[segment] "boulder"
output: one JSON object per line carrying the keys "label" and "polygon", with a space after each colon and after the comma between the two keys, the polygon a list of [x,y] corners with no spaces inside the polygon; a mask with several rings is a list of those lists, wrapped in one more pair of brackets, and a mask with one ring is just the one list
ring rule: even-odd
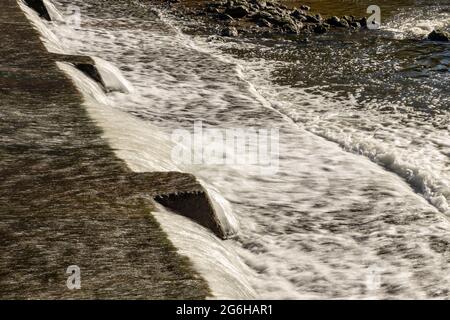
{"label": "boulder", "polygon": [[262,27],[264,27],[271,28],[272,26],[272,24],[268,21],[265,19],[261,19],[257,21],[257,24]]}
{"label": "boulder", "polygon": [[252,19],[256,22],[258,22],[264,19],[265,20],[270,21],[268,22],[273,22],[274,18],[270,13],[264,11],[260,11],[252,15]]}
{"label": "boulder", "polygon": [[328,32],[329,26],[328,28],[326,24],[319,24],[315,26],[314,25],[313,31],[314,33],[319,34],[323,34],[327,32]]}
{"label": "boulder", "polygon": [[285,15],[285,12],[282,10],[278,8],[269,8],[265,11],[273,15],[274,16],[281,16]]}
{"label": "boulder", "polygon": [[350,24],[355,21],[355,17],[354,16],[350,16],[346,15],[347,16],[343,16],[341,20],[345,20],[346,21]]}
{"label": "boulder", "polygon": [[211,4],[208,4],[205,10],[206,12],[211,13],[218,13],[220,12],[218,8],[217,4],[213,3],[209,3]]}
{"label": "boulder", "polygon": [[367,27],[367,19],[368,18],[364,17],[362,18],[358,21],[362,28],[363,27]]}
{"label": "boulder", "polygon": [[280,26],[291,25],[295,25],[295,23],[293,19],[288,16],[273,16],[272,21],[275,24]]}
{"label": "boulder", "polygon": [[266,1],[266,5],[267,7],[271,7],[273,8],[278,6],[278,3],[274,1],[270,0],[268,0]]}
{"label": "boulder", "polygon": [[445,42],[449,42],[450,40],[450,33],[442,30],[433,30],[428,36],[428,40],[433,41]]}
{"label": "boulder", "polygon": [[327,23],[332,26],[337,27],[347,28],[349,27],[349,23],[346,20],[342,19],[337,18],[339,17],[334,16],[332,17],[327,19],[326,22]]}
{"label": "boulder", "polygon": [[262,0],[253,0],[253,4],[255,4],[259,9],[263,9],[266,8],[267,4],[266,5],[266,1]]}
{"label": "boulder", "polygon": [[224,28],[221,32],[221,35],[227,37],[238,37],[239,35],[238,30],[234,27],[230,27],[232,26]]}
{"label": "boulder", "polygon": [[309,6],[305,5],[301,5],[300,8],[301,10],[308,11],[311,9]]}
{"label": "boulder", "polygon": [[307,20],[307,18],[304,12],[297,9],[296,9],[290,13],[291,17],[302,22],[306,22]]}
{"label": "boulder", "polygon": [[297,25],[294,21],[293,23],[288,23],[282,26],[283,29],[286,33],[291,34],[298,34],[301,29],[304,26],[299,22]]}
{"label": "boulder", "polygon": [[238,18],[236,19],[242,18],[246,16],[250,13],[248,7],[247,7],[240,5],[241,6],[236,6],[230,7],[226,9],[225,13],[234,18]]}
{"label": "boulder", "polygon": [[233,17],[230,16],[230,15],[223,13],[225,14],[219,14],[218,17],[221,21],[222,20],[228,22],[234,21]]}
{"label": "boulder", "polygon": [[313,23],[320,23],[321,19],[322,18],[318,15],[308,15],[304,16],[306,17],[306,22]]}
{"label": "boulder", "polygon": [[362,27],[360,23],[356,21],[352,22],[351,21],[350,26],[355,29],[360,29]]}

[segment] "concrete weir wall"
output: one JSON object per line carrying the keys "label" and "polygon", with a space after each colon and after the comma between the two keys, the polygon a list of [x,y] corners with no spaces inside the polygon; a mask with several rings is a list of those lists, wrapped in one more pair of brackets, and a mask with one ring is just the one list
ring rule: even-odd
{"label": "concrete weir wall", "polygon": [[[82,97],[73,84],[56,66],[57,55],[48,53],[15,0],[0,0],[0,246],[0,299],[25,298],[75,298],[202,299],[211,294],[208,285],[193,269],[187,258],[180,256],[150,212],[154,209],[154,197],[163,204],[186,215],[214,231],[219,236],[223,236],[207,195],[194,176],[176,172],[138,174],[130,171],[101,137],[101,131],[89,117],[82,104]],[[81,269],[81,290],[69,290],[66,285],[67,278],[66,269],[75,264]]]}

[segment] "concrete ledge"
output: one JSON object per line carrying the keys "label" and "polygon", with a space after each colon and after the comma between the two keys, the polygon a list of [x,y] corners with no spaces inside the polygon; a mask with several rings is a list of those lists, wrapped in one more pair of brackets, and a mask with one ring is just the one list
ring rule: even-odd
{"label": "concrete ledge", "polygon": [[[57,68],[55,56],[47,52],[39,39],[39,34],[32,27],[14,0],[3,0],[0,15],[0,132],[0,278],[0,299],[24,298],[29,299],[202,299],[210,294],[208,285],[193,269],[187,258],[180,256],[150,212],[155,208],[152,198],[162,194],[202,190],[193,176],[176,173],[154,173],[138,175],[130,171],[101,137],[102,132],[88,116],[80,94],[69,79]],[[68,265],[78,265],[81,269],[82,290],[69,290],[66,286]]]}

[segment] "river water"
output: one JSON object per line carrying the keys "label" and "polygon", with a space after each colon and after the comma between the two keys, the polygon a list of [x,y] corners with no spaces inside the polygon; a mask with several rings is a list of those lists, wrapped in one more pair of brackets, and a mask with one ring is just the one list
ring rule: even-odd
{"label": "river water", "polygon": [[[424,37],[435,27],[450,29],[450,4],[446,1],[379,1],[382,11],[382,30],[354,33],[341,32],[298,39],[224,39],[206,34],[198,35],[190,21],[177,20],[166,12],[138,2],[118,1],[113,5],[100,1],[62,0],[54,3],[66,21],[75,21],[77,9],[81,14],[81,26],[59,22],[46,24],[58,41],[47,41],[52,50],[98,57],[117,67],[129,85],[128,90],[110,92],[104,98],[110,110],[98,121],[117,153],[136,171],[178,169],[194,173],[220,198],[236,220],[236,234],[228,240],[220,241],[201,228],[165,210],[155,214],[181,253],[189,257],[209,282],[217,297],[232,298],[248,297],[277,299],[358,298],[448,298],[450,294],[450,136],[449,132],[450,92],[450,44],[423,41]],[[277,128],[279,139],[277,171],[264,175],[252,165],[172,164],[170,135],[177,129],[192,130],[197,120],[207,128]],[[363,14],[367,4],[363,1],[304,1],[325,14]],[[297,1],[286,1],[290,6]]]}

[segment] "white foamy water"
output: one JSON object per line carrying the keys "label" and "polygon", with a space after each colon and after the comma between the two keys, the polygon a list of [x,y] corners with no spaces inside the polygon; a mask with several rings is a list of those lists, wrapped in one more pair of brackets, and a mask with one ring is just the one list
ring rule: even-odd
{"label": "white foamy water", "polygon": [[420,8],[412,8],[403,10],[392,19],[386,25],[382,26],[383,30],[390,32],[398,39],[413,38],[425,38],[431,32],[436,29],[450,29],[450,5],[445,6],[435,4],[437,5]]}
{"label": "white foamy water", "polygon": [[234,250],[225,242],[221,241],[208,230],[192,221],[184,217],[171,212],[160,205],[154,215],[175,246],[179,249],[179,253],[188,257],[193,261],[196,268],[206,279],[214,295],[214,299],[253,299],[256,295],[250,284],[246,279],[253,272],[242,261]]}
{"label": "white foamy water", "polygon": [[408,119],[408,106],[392,104],[388,106],[392,111],[388,115],[377,111],[385,105],[379,105],[386,102],[366,102],[362,111],[354,96],[340,97],[336,94],[328,92],[327,88],[314,87],[306,89],[293,88],[280,86],[271,82],[269,75],[277,67],[264,60],[244,62],[244,73],[249,81],[253,82],[274,108],[286,115],[307,130],[339,144],[343,148],[348,151],[363,155],[405,179],[416,191],[420,193],[443,213],[450,214],[448,203],[450,196],[450,174],[448,166],[450,136],[448,128],[438,129],[431,123],[414,119]]}
{"label": "white foamy water", "polygon": [[135,172],[158,171],[179,171],[179,169],[171,160],[170,155],[172,144],[166,135],[155,127],[148,123],[144,123],[127,114],[115,109],[110,106],[114,103],[105,94],[103,90],[98,84],[83,73],[68,63],[58,63],[58,66],[72,78],[79,89],[84,95],[90,116],[99,123],[101,124],[104,136],[113,147],[117,155],[126,161],[129,167]]}
{"label": "white foamy water", "polygon": [[445,160],[448,155],[448,132],[438,131],[424,123],[402,122],[400,113],[385,118],[369,107],[358,112],[353,98],[343,99],[327,92],[326,88],[295,88],[275,84],[270,80],[278,61],[237,59],[221,52],[231,44],[187,37],[174,28],[171,21],[154,16],[143,20],[120,16],[121,10],[95,13],[78,1],[65,1],[80,5],[84,13],[82,26],[74,32],[59,26],[53,29],[63,43],[79,53],[100,57],[118,67],[135,90],[131,95],[113,91],[106,96],[116,115],[98,119],[113,145],[134,170],[145,170],[147,161],[165,167],[164,161],[154,161],[168,149],[151,152],[153,131],[147,124],[169,133],[178,128],[191,129],[194,120],[202,120],[205,125],[216,128],[241,127],[280,128],[280,156],[278,173],[271,175],[261,175],[245,166],[188,166],[181,168],[194,173],[217,190],[214,194],[225,198],[225,212],[233,211],[236,221],[229,223],[239,227],[235,238],[222,242],[201,227],[186,219],[161,210],[155,215],[180,251],[191,259],[210,284],[216,297],[299,298],[405,298],[448,297],[450,285],[448,257],[450,238],[450,222],[445,214],[448,195],[448,172]]}
{"label": "white foamy water", "polygon": [[119,69],[112,64],[98,57],[92,57],[98,70],[106,88],[109,91],[117,91],[128,94],[133,92],[134,90],[133,86],[123,77]]}
{"label": "white foamy water", "polygon": [[52,2],[48,0],[43,0],[43,2],[47,10],[52,21],[63,22],[65,21],[62,14],[61,14]]}
{"label": "white foamy water", "polygon": [[[111,107],[112,102],[106,97],[98,84],[68,63],[58,63],[59,67],[71,77],[86,99],[86,105],[90,116],[104,129],[104,136],[115,150],[117,155],[126,161],[129,167],[137,172],[160,171],[180,171],[170,160],[170,148],[172,144],[158,129],[147,123],[141,123],[132,117]],[[189,257],[198,271],[204,276],[211,288],[215,299],[249,299],[256,295],[246,279],[246,274],[251,272],[243,263],[230,245],[219,239],[209,231],[189,219],[171,212],[158,205],[155,217],[170,237],[171,241],[179,248],[180,253]],[[238,230],[237,222],[231,211],[227,202],[214,188],[203,182],[226,233],[233,234]]]}
{"label": "white foamy water", "polygon": [[[93,57],[107,90],[113,91],[107,96],[100,85],[88,77],[69,63],[57,63],[60,69],[64,71],[72,79],[85,98],[85,103],[90,116],[100,125],[103,130],[104,138],[108,141],[119,157],[126,161],[127,165],[135,172],[160,171],[181,171],[171,160],[171,151],[174,145],[170,140],[168,135],[148,122],[144,122],[117,109],[116,103],[122,99],[127,99],[134,90],[133,86],[124,78],[119,70],[112,64],[98,57]],[[206,229],[186,218],[173,213],[160,206],[155,216],[169,236],[171,240],[178,248],[181,254],[188,256],[196,269],[200,272],[207,281],[215,299],[248,299],[256,296],[246,278],[246,274],[252,271],[245,266],[230,244],[219,239]],[[67,35],[74,31],[69,25],[56,25],[52,22],[46,24],[30,9],[22,4],[25,12],[42,36],[43,41],[49,51],[63,54],[74,53],[80,53],[73,47],[59,46],[56,51],[55,45],[60,43],[60,39],[50,29],[57,30],[61,27],[61,34]],[[220,194],[217,190],[206,182],[200,181],[207,191],[226,234],[233,235],[238,231],[238,224],[229,204]]]}
{"label": "white foamy water", "polygon": [[25,4],[22,0],[18,0],[18,4],[24,12],[28,19],[30,20],[41,35],[41,39],[46,48],[49,52],[58,53],[66,53],[68,49],[62,46],[58,37],[51,31],[50,26],[51,22],[46,22],[40,18],[38,14],[32,9]]}

